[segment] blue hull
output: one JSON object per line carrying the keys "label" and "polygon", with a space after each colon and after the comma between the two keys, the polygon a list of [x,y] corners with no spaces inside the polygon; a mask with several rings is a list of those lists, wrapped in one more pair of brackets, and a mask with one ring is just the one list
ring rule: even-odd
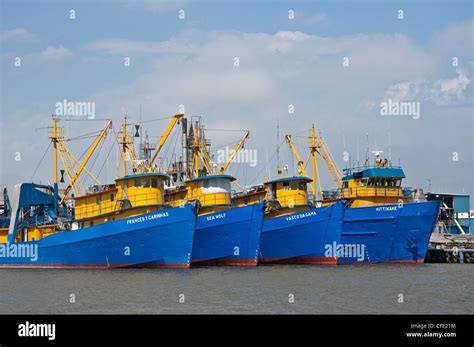
{"label": "blue hull", "polygon": [[262,232],[261,241],[260,259],[262,263],[299,264],[336,264],[337,260],[335,256],[325,256],[325,246],[339,240],[344,206],[341,202],[325,207],[308,209],[308,210],[274,218],[265,218]]}
{"label": "blue hull", "polygon": [[366,262],[365,263],[391,262],[396,263],[423,263],[429,243],[430,236],[437,218],[439,207],[439,202],[406,203],[401,207],[390,205],[374,207],[350,208],[345,210],[340,240],[340,254],[338,258],[338,264]]}
{"label": "blue hull", "polygon": [[[92,268],[139,267],[156,267],[189,268],[196,220],[196,212],[194,207],[188,204],[183,207],[166,209],[126,219],[108,222],[87,228],[59,233],[48,236],[38,241],[26,242],[17,242],[10,244],[0,244],[0,267]],[[24,247],[22,255],[26,254],[26,248],[30,249],[28,256],[18,257],[20,247]],[[12,256],[13,246],[17,251],[16,256]],[[36,249],[36,259],[32,255]],[[5,253],[8,247],[9,253]]]}
{"label": "blue hull", "polygon": [[258,254],[260,243],[260,237],[263,221],[265,205],[262,201],[261,203],[240,207],[231,208],[224,211],[198,216],[196,226],[192,255],[192,265],[226,265],[257,266]]}
{"label": "blue hull", "polygon": [[400,207],[396,205],[356,208],[346,208],[342,201],[329,206],[311,209],[285,216],[265,219],[261,239],[261,253],[260,257],[262,263],[290,264],[310,264],[314,265],[331,264],[372,263],[388,262],[397,263],[423,263],[429,243],[430,236],[437,218],[439,207],[439,202],[410,203]]}

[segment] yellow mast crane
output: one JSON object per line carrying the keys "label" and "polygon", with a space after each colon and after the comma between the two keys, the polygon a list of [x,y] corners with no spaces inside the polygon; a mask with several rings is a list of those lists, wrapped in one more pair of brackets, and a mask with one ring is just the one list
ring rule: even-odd
{"label": "yellow mast crane", "polygon": [[[314,192],[316,189],[316,177],[319,189],[319,194],[322,198],[322,186],[320,176],[318,163],[316,155],[317,151],[317,148],[315,134],[314,124],[312,125],[311,134],[311,142],[309,147],[310,149],[310,155],[312,159],[312,178],[313,180],[312,185]],[[315,195],[316,201],[317,199],[317,195]]]}
{"label": "yellow mast crane", "polygon": [[150,168],[152,166],[157,157],[167,140],[176,123],[185,116],[184,115],[183,113],[178,113],[173,116],[164,133],[161,137],[155,153],[151,160],[149,164]]}
{"label": "yellow mast crane", "polygon": [[309,177],[307,172],[306,167],[310,158],[312,158],[313,168],[312,173],[312,177],[313,181],[310,186],[314,197],[316,196],[316,175],[319,182],[319,172],[317,168],[317,163],[315,155],[313,150],[311,150],[310,155],[305,163],[301,158],[292,140],[292,136],[286,133],[285,138],[286,142],[288,143],[294,154],[297,160],[297,164],[299,168],[298,172],[303,175]]}
{"label": "yellow mast crane", "polygon": [[201,127],[199,130],[199,143],[200,149],[199,154],[204,166],[209,174],[213,174],[218,172],[214,168],[218,166],[214,164],[211,155],[207,149],[204,129],[201,125]]}
{"label": "yellow mast crane", "polygon": [[194,176],[195,178],[199,177],[199,165],[200,147],[200,143],[198,137],[198,131],[197,127],[195,127],[193,133],[193,152],[194,172],[195,170]]}
{"label": "yellow mast crane", "polygon": [[304,175],[308,176],[306,168],[310,158],[312,161],[312,177],[313,181],[311,184],[312,195],[317,198],[316,183],[318,186],[320,195],[322,195],[322,188],[317,158],[316,153],[322,158],[330,175],[337,189],[341,187],[343,174],[336,164],[325,141],[320,134],[316,135],[314,126],[313,124],[311,131],[310,144],[309,146],[310,152],[307,162],[302,161],[300,156],[292,140],[291,135],[285,135],[286,142],[289,144],[298,162],[299,172]]}
{"label": "yellow mast crane", "polygon": [[194,126],[192,124],[193,143],[192,148],[193,152],[193,162],[194,176],[195,178],[199,177],[199,161],[200,159],[208,174],[213,174],[215,170],[213,168],[213,163],[210,155],[206,147],[206,141],[203,128],[196,123]]}
{"label": "yellow mast crane", "polygon": [[58,128],[57,126],[58,118],[55,116],[52,117],[53,122],[53,126],[48,128],[50,131],[48,136],[53,142],[53,171],[54,169],[53,176],[54,192],[55,196],[54,201],[54,208],[57,212],[58,202],[58,159],[57,161],[58,155],[58,145],[59,140],[64,138],[64,131],[62,127]]}
{"label": "yellow mast crane", "polygon": [[[72,177],[59,203],[63,203],[72,188],[78,179],[80,175],[85,168],[85,166],[100,142],[105,136],[107,132],[112,126],[112,120],[109,120],[106,126],[95,140],[92,145],[84,159],[80,164],[77,170]],[[55,172],[55,184],[57,184],[57,152],[56,139],[55,142],[54,150]],[[54,121],[54,126],[53,130],[57,135],[56,119]]]}
{"label": "yellow mast crane", "polygon": [[[135,148],[134,144],[134,140],[133,133],[128,133],[127,130],[126,116],[122,122],[122,128],[120,132],[119,131],[120,136],[118,138],[118,144],[121,145],[122,174],[123,176],[127,176],[127,161],[130,161],[130,164],[134,172],[137,172],[139,168],[142,169],[144,168],[138,163],[140,163],[144,166],[145,170],[149,169],[146,164],[141,163],[140,158]],[[117,177],[119,176],[118,172],[119,168],[117,168]]]}
{"label": "yellow mast crane", "polygon": [[247,138],[248,138],[250,134],[251,133],[247,130],[242,138],[236,146],[232,152],[230,156],[226,162],[223,167],[220,168],[219,172],[220,174],[224,174],[230,164],[237,153],[243,145]]}
{"label": "yellow mast crane", "polygon": [[[126,122],[126,118],[122,119],[122,123],[121,138],[119,138],[118,143],[123,146],[122,147],[121,153],[122,165],[122,176],[126,176],[127,172],[127,167],[126,163],[127,155],[128,151],[127,148],[129,144],[127,133]],[[117,171],[117,177],[119,176]]]}
{"label": "yellow mast crane", "polygon": [[332,180],[337,188],[341,188],[342,182],[343,173],[340,169],[336,164],[330,152],[329,148],[323,138],[320,134],[314,138],[314,124],[312,129],[313,135],[313,139],[315,139],[315,146],[316,150],[323,160],[330,175]]}

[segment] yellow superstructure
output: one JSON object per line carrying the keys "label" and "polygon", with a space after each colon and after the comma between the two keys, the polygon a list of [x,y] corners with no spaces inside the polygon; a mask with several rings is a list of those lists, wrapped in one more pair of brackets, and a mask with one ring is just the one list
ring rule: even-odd
{"label": "yellow superstructure", "polygon": [[266,217],[275,217],[305,210],[310,206],[309,195],[307,189],[307,185],[313,181],[305,176],[281,177],[264,183],[264,187],[248,193],[234,196],[233,202],[239,206],[257,203],[267,199]]}
{"label": "yellow superstructure", "polygon": [[186,181],[185,186],[168,191],[166,197],[167,202],[172,206],[178,206],[187,202],[192,202],[199,201],[199,215],[221,211],[232,207],[231,194],[231,182],[236,179],[229,175],[206,175]]}
{"label": "yellow superstructure", "polygon": [[100,191],[75,198],[75,218],[78,223],[78,227],[86,227],[106,222],[110,220],[121,219],[151,212],[167,206],[164,195],[164,182],[169,176],[159,173],[147,173],[145,174],[136,174],[122,177],[115,180],[115,185],[106,188]]}
{"label": "yellow superstructure", "polygon": [[4,243],[7,242],[8,233],[9,229],[7,228],[0,228],[0,243]]}

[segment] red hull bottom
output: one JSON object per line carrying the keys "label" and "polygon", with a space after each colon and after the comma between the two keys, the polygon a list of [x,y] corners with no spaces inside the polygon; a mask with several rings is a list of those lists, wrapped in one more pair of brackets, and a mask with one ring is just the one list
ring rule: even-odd
{"label": "red hull bottom", "polygon": [[192,267],[199,266],[236,266],[249,267],[253,267],[257,266],[257,259],[245,259],[225,258],[220,258],[222,259],[202,260],[196,260],[192,261],[191,265]]}
{"label": "red hull bottom", "polygon": [[339,262],[338,265],[345,265],[364,264],[403,264],[408,265],[406,264],[411,264],[415,265],[424,264],[424,259],[419,259],[415,260],[393,260],[377,262],[342,262],[344,263]]}
{"label": "red hull bottom", "polygon": [[170,264],[153,263],[149,264],[139,264],[135,265],[125,264],[115,264],[111,265],[97,264],[79,264],[75,265],[67,264],[40,264],[36,265],[30,264],[4,264],[0,265],[0,268],[30,269],[70,269],[105,269],[128,268],[160,268],[181,269],[185,269],[189,268],[189,264]]}
{"label": "red hull bottom", "polygon": [[423,264],[425,259],[409,260],[392,260],[380,262],[338,262],[337,257],[309,257],[301,256],[303,257],[287,258],[282,259],[276,258],[267,258],[260,261],[260,263],[265,264],[295,265],[335,265],[374,264]]}
{"label": "red hull bottom", "polygon": [[149,263],[145,264],[140,264],[136,265],[128,266],[128,268],[153,268],[172,269],[189,269],[190,265],[191,264],[172,264],[154,263]]}
{"label": "red hull bottom", "polygon": [[286,258],[265,258],[261,260],[261,263],[266,264],[270,264],[293,265],[337,265],[337,257],[322,257],[300,256],[302,257]]}

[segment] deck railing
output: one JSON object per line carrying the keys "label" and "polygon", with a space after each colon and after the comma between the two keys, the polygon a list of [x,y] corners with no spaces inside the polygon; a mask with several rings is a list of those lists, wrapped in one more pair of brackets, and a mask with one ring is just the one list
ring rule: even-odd
{"label": "deck railing", "polygon": [[118,196],[115,200],[108,200],[97,203],[92,203],[76,206],[75,210],[75,214],[76,218],[80,219],[84,218],[97,216],[102,214],[114,212],[119,210],[123,208],[132,207],[137,207],[149,205],[163,204],[164,203],[158,194],[154,193],[141,193],[128,196],[128,200]]}

